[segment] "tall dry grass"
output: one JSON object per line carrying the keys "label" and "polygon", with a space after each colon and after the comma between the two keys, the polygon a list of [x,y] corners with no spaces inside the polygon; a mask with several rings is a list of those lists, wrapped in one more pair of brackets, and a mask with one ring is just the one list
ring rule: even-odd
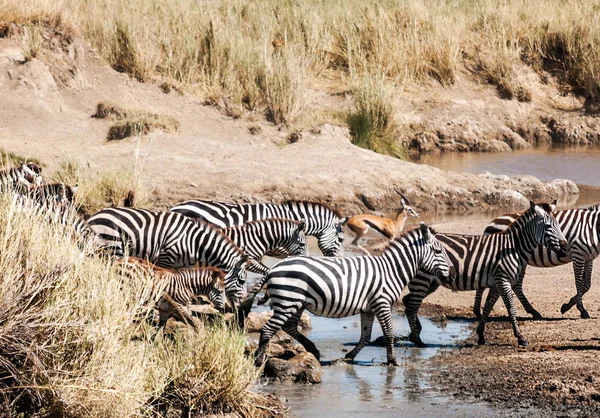
{"label": "tall dry grass", "polygon": [[[519,80],[518,73],[524,65],[531,66],[545,78],[549,74],[555,77],[565,92],[581,95],[591,107],[600,101],[600,57],[600,26],[597,1],[531,0],[461,0],[341,1],[308,0],[304,2],[232,0],[197,1],[109,0],[98,2],[74,0],[0,0],[5,9],[0,15],[0,33],[7,22],[57,22],[78,31],[117,69],[141,80],[159,78],[175,81],[189,90],[212,96],[222,94],[251,111],[262,112],[274,122],[292,125],[310,112],[315,103],[314,85],[331,83],[340,92],[356,91],[352,74],[367,72],[371,77],[382,71],[395,86],[407,83],[453,85],[464,66],[473,70],[475,76],[496,85],[504,97],[527,101],[531,99],[531,91]],[[29,49],[35,54],[39,37],[32,36]],[[39,16],[59,16],[63,19],[39,19]]]}
{"label": "tall dry grass", "polygon": [[196,331],[184,330],[168,338],[140,318],[151,314],[150,279],[124,280],[105,258],[83,257],[77,245],[62,226],[46,224],[30,214],[17,211],[9,195],[0,198],[0,267],[3,271],[0,280],[0,408],[6,416],[64,416],[115,417],[152,416],[159,414],[186,416],[199,412],[231,412],[246,416],[260,416],[262,409],[256,409],[266,401],[249,391],[257,376],[252,360],[244,355],[244,337],[219,324]]}

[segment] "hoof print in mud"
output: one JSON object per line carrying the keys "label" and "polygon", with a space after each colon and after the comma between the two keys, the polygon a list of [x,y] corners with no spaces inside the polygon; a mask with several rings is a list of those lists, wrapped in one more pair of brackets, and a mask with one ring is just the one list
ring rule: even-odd
{"label": "hoof print in mud", "polygon": [[286,350],[283,354],[277,357],[273,357],[268,360],[265,365],[264,372],[265,377],[273,378],[284,381],[290,381],[300,383],[321,383],[322,379],[322,368],[318,360],[311,353],[305,352],[298,353],[291,350]]}

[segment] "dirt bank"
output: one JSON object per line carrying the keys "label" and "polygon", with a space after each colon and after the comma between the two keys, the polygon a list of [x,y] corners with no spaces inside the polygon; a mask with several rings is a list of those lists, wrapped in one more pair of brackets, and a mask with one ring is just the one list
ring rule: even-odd
{"label": "dirt bank", "polygon": [[[395,188],[407,194],[419,210],[483,210],[493,207],[522,207],[525,198],[546,199],[577,193],[577,187],[570,181],[557,181],[547,184],[528,176],[514,177],[452,173],[387,157],[352,145],[346,128],[326,124],[294,136],[295,143],[288,143],[288,133],[267,122],[226,116],[197,97],[182,96],[172,91],[166,95],[158,85],[140,83],[114,71],[85,46],[74,42],[46,51],[41,59],[26,60],[18,38],[0,38],[0,95],[3,99],[3,109],[0,113],[0,143],[9,151],[38,158],[47,164],[48,171],[56,169],[65,157],[77,159],[94,172],[118,165],[135,165],[142,172],[141,180],[152,189],[156,207],[164,207],[190,197],[211,198],[232,201],[270,201],[288,198],[317,199],[341,208],[349,214],[371,210],[394,210],[400,202]],[[107,101],[173,117],[178,123],[179,133],[166,133],[159,130],[139,137],[107,142],[106,137],[113,122],[92,117],[98,103]]]}
{"label": "dirt bank", "polygon": [[[502,303],[498,302],[493,313],[493,321],[487,325],[486,334],[489,344],[485,346],[477,346],[474,334],[462,343],[458,349],[445,352],[435,357],[427,366],[431,373],[434,388],[459,398],[488,402],[501,407],[539,407],[550,416],[597,416],[600,412],[600,366],[598,362],[600,314],[600,265],[596,259],[591,289],[583,299],[592,319],[580,320],[576,307],[565,315],[560,314],[560,306],[576,293],[571,265],[548,269],[529,268],[524,284],[524,291],[533,305],[546,319],[539,321],[532,321],[517,301],[521,330],[532,345],[526,350],[518,349],[509,324],[506,320],[506,311]],[[451,320],[473,319],[471,311],[474,292],[452,292],[442,288],[425,300],[423,312],[436,315],[445,314]],[[435,225],[439,231],[472,234],[482,232],[486,223],[481,221]]]}

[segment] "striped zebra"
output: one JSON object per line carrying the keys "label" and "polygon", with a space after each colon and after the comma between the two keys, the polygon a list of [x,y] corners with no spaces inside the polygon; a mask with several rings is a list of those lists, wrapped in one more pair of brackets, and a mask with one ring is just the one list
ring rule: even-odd
{"label": "striped zebra", "polygon": [[519,273],[531,258],[538,245],[542,243],[556,252],[565,254],[568,250],[568,244],[556,220],[551,213],[530,201],[530,208],[509,227],[504,233],[484,236],[477,236],[453,234],[436,234],[437,239],[442,243],[458,273],[453,280],[442,280],[420,271],[408,285],[410,292],[402,299],[411,330],[409,340],[420,346],[425,346],[420,337],[421,325],[417,315],[423,299],[437,289],[441,285],[455,291],[469,291],[485,288],[491,288],[477,330],[479,337],[479,344],[485,344],[484,330],[490,313],[497,300],[501,296],[506,306],[512,325],[514,334],[520,346],[527,346],[528,342],[522,335],[518,326],[511,288],[518,281]]}
{"label": "striped zebra", "polygon": [[191,200],[172,207],[171,211],[195,218],[200,218],[220,228],[242,225],[247,222],[261,219],[274,218],[292,219],[298,221],[304,220],[306,224],[305,234],[317,237],[319,248],[325,256],[343,256],[343,226],[347,223],[348,218],[343,217],[336,211],[321,203],[302,201],[286,201],[280,204],[263,203],[259,204],[233,204],[204,200]]}
{"label": "striped zebra", "polygon": [[171,316],[175,316],[187,323],[194,325],[190,306],[192,302],[197,302],[200,297],[205,296],[222,313],[225,309],[225,292],[224,281],[225,273],[220,269],[213,267],[200,268],[168,269],[158,267],[145,260],[133,257],[120,258],[116,264],[117,270],[122,276],[133,280],[150,276],[154,283],[152,294],[161,294],[157,304],[159,312],[159,325],[164,325]]}
{"label": "striped zebra", "polygon": [[74,204],[74,197],[78,187],[77,185],[72,187],[63,183],[51,183],[49,184],[43,184],[36,186],[30,187],[25,194],[32,199],[41,203],[47,201],[51,200],[61,204],[70,205]]}
{"label": "striped zebra", "polygon": [[5,192],[10,190],[19,191],[23,189],[26,191],[32,186],[43,184],[43,178],[41,175],[42,168],[38,165],[33,163],[24,163],[17,167],[12,168],[0,171],[0,192]]}
{"label": "striped zebra", "polygon": [[[90,226],[98,235],[101,246],[117,256],[124,256],[127,251],[130,256],[145,259],[160,267],[173,268],[192,267],[199,263],[220,268],[226,272],[225,283],[227,297],[235,304],[241,299],[246,278],[246,264],[256,264],[219,230],[203,222],[195,222],[180,214],[172,212],[160,212],[134,208],[113,207],[104,209],[92,216],[88,221]],[[262,274],[266,274],[268,269],[264,270],[257,266],[257,270]]]}
{"label": "striped zebra", "polygon": [[94,243],[96,239],[96,235],[94,231],[86,221],[78,214],[73,205],[66,205],[62,202],[53,199],[39,200],[32,199],[26,195],[15,194],[13,198],[13,204],[16,210],[27,212],[33,214],[40,219],[51,224],[60,225],[67,227],[77,239],[82,249],[89,243]]}
{"label": "striped zebra", "polygon": [[[528,264],[537,267],[551,267],[563,265],[572,261],[576,288],[576,294],[566,303],[561,306],[561,314],[565,313],[576,305],[580,313],[580,318],[587,319],[591,317],[584,307],[582,297],[590,288],[593,263],[600,253],[600,205],[592,206],[586,209],[574,209],[555,211],[556,200],[550,207],[559,224],[561,229],[571,248],[570,255],[562,257],[542,245],[537,248]],[[521,213],[514,213],[495,218],[486,228],[483,234],[492,234],[502,232],[519,217]],[[514,288],[515,293],[525,309],[535,319],[541,319],[542,315],[530,304],[522,290],[522,285],[526,269],[526,265],[520,273],[519,278]],[[473,311],[476,317],[481,317],[480,311],[483,289],[479,289],[476,294]]]}
{"label": "striped zebra", "polygon": [[[320,354],[315,345],[298,331],[298,322],[305,308],[316,315],[332,318],[341,318],[361,313],[361,337],[356,347],[344,357],[351,362],[370,340],[374,317],[378,319],[386,339],[388,365],[397,365],[393,347],[394,337],[392,319],[392,308],[399,299],[403,289],[416,273],[420,269],[447,280],[453,273],[449,258],[432,231],[423,223],[419,228],[409,231],[390,242],[381,256],[363,256],[347,258],[293,257],[281,261],[272,268],[267,277],[267,288],[271,296],[274,313],[271,319],[263,326],[256,355],[256,365],[261,366],[266,357],[266,348],[272,336],[281,328],[300,343],[319,360]],[[244,303],[252,304],[252,297]]]}

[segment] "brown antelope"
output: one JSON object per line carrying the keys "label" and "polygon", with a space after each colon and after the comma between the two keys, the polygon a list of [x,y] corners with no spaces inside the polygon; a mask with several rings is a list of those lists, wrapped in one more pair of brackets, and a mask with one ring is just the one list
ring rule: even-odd
{"label": "brown antelope", "polygon": [[347,225],[356,235],[351,244],[363,250],[366,254],[370,255],[368,251],[358,244],[359,240],[368,234],[371,229],[380,235],[390,240],[392,240],[403,230],[409,215],[415,217],[419,217],[418,213],[411,207],[408,198],[401,194],[401,206],[395,218],[396,219],[388,219],[372,215],[365,214],[361,215],[356,215],[350,218]]}

